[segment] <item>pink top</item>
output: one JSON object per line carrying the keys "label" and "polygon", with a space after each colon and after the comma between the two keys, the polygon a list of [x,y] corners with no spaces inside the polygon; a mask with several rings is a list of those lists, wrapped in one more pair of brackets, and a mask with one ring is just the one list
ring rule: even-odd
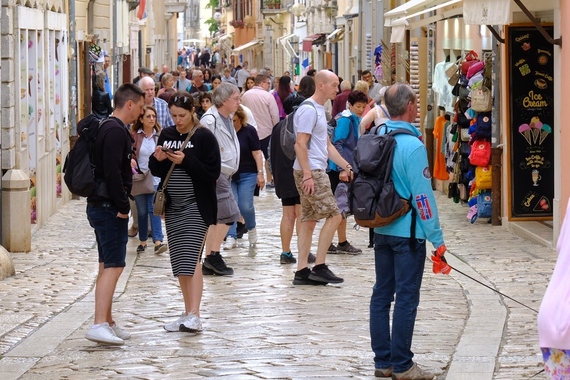
{"label": "pink top", "polygon": [[543,298],[538,317],[538,330],[540,347],[564,350],[570,349],[570,203],[569,201],[557,246],[558,258],[549,285]]}
{"label": "pink top", "polygon": [[242,103],[251,110],[256,121],[257,125],[259,139],[261,140],[271,135],[273,128],[273,126],[279,122],[279,112],[277,104],[274,97],[270,93],[259,86],[255,86],[243,94],[241,100]]}

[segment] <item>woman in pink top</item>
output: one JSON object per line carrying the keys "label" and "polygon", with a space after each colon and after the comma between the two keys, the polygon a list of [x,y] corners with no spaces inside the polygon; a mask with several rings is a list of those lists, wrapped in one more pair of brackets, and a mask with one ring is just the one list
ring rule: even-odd
{"label": "woman in pink top", "polygon": [[283,76],[279,78],[279,83],[277,89],[273,92],[273,96],[274,96],[278,107],[280,120],[283,120],[287,115],[284,110],[283,103],[287,97],[291,96],[292,92],[290,84],[292,79],[288,76]]}
{"label": "woman in pink top", "polygon": [[549,285],[543,298],[538,317],[538,335],[545,366],[546,379],[570,379],[570,271],[570,202],[569,202],[557,245],[558,257]]}

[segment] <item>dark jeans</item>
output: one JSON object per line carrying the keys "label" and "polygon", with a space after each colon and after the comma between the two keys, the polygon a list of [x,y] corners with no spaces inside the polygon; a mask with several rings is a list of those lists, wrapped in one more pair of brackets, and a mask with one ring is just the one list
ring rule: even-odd
{"label": "dark jeans", "polygon": [[87,215],[90,225],[94,228],[99,256],[99,262],[104,264],[104,268],[119,267],[126,267],[126,247],[128,240],[128,218],[125,219],[117,217],[118,210],[115,206],[108,202],[103,202],[96,205],[92,204],[87,204]]}
{"label": "dark jeans", "polygon": [[[420,297],[420,291],[425,263],[426,253],[426,242],[414,240],[412,245],[409,238],[405,238],[375,234],[375,262],[376,282],[374,286],[370,306],[370,324],[371,344],[374,354],[375,368],[385,369],[392,367],[394,372],[404,372],[412,366],[413,353],[411,349],[414,328]],[[394,294],[396,300],[393,313],[392,329],[390,333],[390,312],[391,304],[394,300]]]}

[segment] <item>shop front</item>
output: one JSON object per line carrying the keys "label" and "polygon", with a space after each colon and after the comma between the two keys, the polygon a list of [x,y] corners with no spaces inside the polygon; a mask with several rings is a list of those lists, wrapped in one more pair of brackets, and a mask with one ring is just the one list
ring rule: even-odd
{"label": "shop front", "polygon": [[[561,54],[560,21],[564,12],[559,1],[525,2],[519,0],[505,1],[465,0],[461,1],[411,0],[391,9],[386,9],[385,18],[386,33],[390,35],[395,59],[396,79],[413,83],[416,79],[420,105],[426,105],[420,119],[431,156],[435,189],[448,193],[450,200],[465,204],[466,218],[475,223],[491,222],[508,227],[515,232],[523,231],[526,238],[540,237],[536,241],[548,246],[555,244],[570,191],[563,184],[569,181],[561,176],[564,171],[564,141],[569,141],[560,127],[563,79],[560,75]],[[473,3],[487,7],[487,13],[474,11]],[[423,76],[428,84],[421,85]],[[415,50],[417,62],[412,62]],[[419,68],[419,76],[413,71]]]}

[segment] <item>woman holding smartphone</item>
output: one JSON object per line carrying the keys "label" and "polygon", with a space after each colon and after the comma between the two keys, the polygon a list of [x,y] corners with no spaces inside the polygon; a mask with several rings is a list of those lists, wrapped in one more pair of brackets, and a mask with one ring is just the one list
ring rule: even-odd
{"label": "woman holding smartphone", "polygon": [[[194,98],[187,91],[179,91],[173,95],[169,103],[170,111],[176,127],[163,129],[159,137],[157,147],[150,159],[150,169],[154,175],[160,176],[162,185],[173,163],[175,166],[166,187],[167,199],[165,213],[165,219],[173,275],[178,278],[184,302],[185,310],[177,320],[166,324],[164,328],[169,332],[180,331],[196,333],[202,331],[202,324],[200,318],[200,309],[203,287],[203,280],[200,259],[205,239],[209,226],[216,223],[217,210],[216,181],[220,174],[221,163],[220,150],[215,136],[206,128],[202,127],[195,114]],[[189,133],[191,137],[186,146],[182,146]]]}
{"label": "woman holding smartphone", "polygon": [[[134,152],[131,166],[142,173],[149,172],[149,157],[155,150],[158,138],[161,128],[157,120],[157,111],[153,106],[144,105],[144,113],[131,128],[131,135],[133,138],[133,144]],[[159,183],[159,178],[153,177],[154,185],[154,192],[146,194],[133,192],[136,206],[138,218],[139,232],[139,238],[140,242],[136,250],[137,254],[145,251],[147,246],[148,230],[148,222],[150,216],[150,221],[155,254],[159,254],[165,252],[168,248],[166,244],[163,244],[163,235],[161,217],[153,215],[153,201],[156,190]],[[153,174],[148,173],[149,176]]]}

